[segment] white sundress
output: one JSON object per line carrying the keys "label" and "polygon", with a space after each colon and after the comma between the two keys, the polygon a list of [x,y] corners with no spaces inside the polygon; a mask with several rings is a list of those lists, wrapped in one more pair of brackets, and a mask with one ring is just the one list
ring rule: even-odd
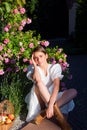
{"label": "white sundress", "polygon": [[[30,65],[28,68],[28,70],[27,75],[28,79],[32,80],[34,83],[32,87],[30,92],[29,92],[25,98],[25,102],[27,103],[28,115],[27,113],[26,121],[28,122],[32,120],[40,113],[41,109],[40,104],[36,95],[34,91],[35,83],[30,76],[33,72],[34,68],[33,65]],[[37,68],[38,66],[38,70],[41,76],[41,80],[44,82],[47,87],[49,92],[50,92],[51,95],[53,87],[53,82],[55,78],[59,77],[61,81],[62,77],[63,79],[62,70],[60,64],[53,64],[55,65],[51,64],[48,64],[47,72],[47,76],[46,77],[43,71],[38,65]],[[70,102],[66,104],[62,107],[60,109],[62,113],[67,114],[71,111],[72,111],[75,105],[73,100],[70,101]],[[63,92],[58,92],[58,94],[57,99],[58,99],[62,96]]]}

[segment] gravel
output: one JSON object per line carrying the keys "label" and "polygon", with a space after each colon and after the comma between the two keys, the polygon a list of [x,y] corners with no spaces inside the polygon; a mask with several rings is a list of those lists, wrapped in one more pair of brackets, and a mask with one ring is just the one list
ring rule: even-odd
{"label": "gravel", "polygon": [[24,114],[23,116],[18,116],[15,120],[11,128],[9,129],[12,130],[21,130],[25,124],[26,123]]}

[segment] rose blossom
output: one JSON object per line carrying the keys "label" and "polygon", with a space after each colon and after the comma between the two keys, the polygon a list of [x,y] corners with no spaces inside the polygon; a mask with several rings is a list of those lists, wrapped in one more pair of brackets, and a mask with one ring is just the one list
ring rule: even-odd
{"label": "rose blossom", "polygon": [[18,9],[14,9],[13,12],[15,14],[17,14],[19,12]]}
{"label": "rose blossom", "polygon": [[49,46],[49,42],[47,41],[42,41],[40,44],[46,47]]}
{"label": "rose blossom", "polygon": [[18,28],[19,31],[23,30],[23,26],[19,26],[19,30]]}
{"label": "rose blossom", "polygon": [[66,62],[64,62],[63,65],[65,67],[69,67],[69,64]]}
{"label": "rose blossom", "polygon": [[26,12],[25,8],[20,8],[20,13],[23,14]]}
{"label": "rose blossom", "polygon": [[33,21],[31,19],[27,18],[26,20],[27,24],[29,24]]}
{"label": "rose blossom", "polygon": [[65,53],[64,55],[65,59],[67,56]]}
{"label": "rose blossom", "polygon": [[4,41],[5,44],[9,43],[9,39],[6,38]]}
{"label": "rose blossom", "polygon": [[25,58],[24,57],[23,62],[27,62],[28,60],[29,59]]}
{"label": "rose blossom", "polygon": [[9,49],[6,51],[9,53],[12,51]]}
{"label": "rose blossom", "polygon": [[0,75],[3,75],[4,73],[3,69],[0,69]]}
{"label": "rose blossom", "polygon": [[58,51],[60,53],[64,50],[61,48],[59,48]]}
{"label": "rose blossom", "polygon": [[49,42],[47,41],[45,41],[44,44],[45,47],[49,46]]}
{"label": "rose blossom", "polygon": [[29,48],[33,48],[34,46],[33,42],[32,44],[31,42],[29,45]]}
{"label": "rose blossom", "polygon": [[24,27],[26,24],[26,20],[25,19],[21,21],[21,25]]}
{"label": "rose blossom", "polygon": [[52,64],[56,64],[56,61],[54,60],[53,59]]}
{"label": "rose blossom", "polygon": [[0,45],[0,51],[4,50],[3,49],[3,46]]}
{"label": "rose blossom", "polygon": [[19,51],[24,52],[25,49],[23,47],[19,49],[21,50]]}
{"label": "rose blossom", "polygon": [[63,61],[61,57],[59,60],[60,63]]}
{"label": "rose blossom", "polygon": [[7,26],[9,30],[11,28],[11,24],[9,22]]}
{"label": "rose blossom", "polygon": [[5,53],[4,52],[3,57],[7,57],[8,55],[9,54]]}
{"label": "rose blossom", "polygon": [[27,72],[27,68],[25,68],[24,67],[23,72]]}
{"label": "rose blossom", "polygon": [[8,32],[9,30],[10,29],[6,26],[4,29],[5,32]]}
{"label": "rose blossom", "polygon": [[9,63],[10,59],[9,61],[9,58],[5,58],[5,63]]}

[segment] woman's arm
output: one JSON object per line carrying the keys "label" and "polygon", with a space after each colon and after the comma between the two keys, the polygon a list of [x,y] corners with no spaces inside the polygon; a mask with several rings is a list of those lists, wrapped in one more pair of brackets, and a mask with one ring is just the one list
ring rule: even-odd
{"label": "woman's arm", "polygon": [[36,63],[35,64],[33,53],[32,56],[32,62],[34,67],[34,71],[32,75],[32,78],[35,82],[36,80],[36,83],[40,81],[41,81],[41,77],[38,71],[38,69]]}
{"label": "woman's arm", "polygon": [[50,98],[49,105],[51,106],[52,105],[53,106],[56,100],[59,90],[60,83],[60,79],[59,78],[55,78],[57,79],[54,79],[54,85],[53,83],[54,87]]}
{"label": "woman's arm", "polygon": [[54,104],[55,102],[59,91],[60,81],[60,80],[61,79],[58,78],[54,79],[54,87],[51,95],[50,98],[48,105],[47,112],[46,110],[47,118],[51,118],[54,114],[54,108],[53,110]]}

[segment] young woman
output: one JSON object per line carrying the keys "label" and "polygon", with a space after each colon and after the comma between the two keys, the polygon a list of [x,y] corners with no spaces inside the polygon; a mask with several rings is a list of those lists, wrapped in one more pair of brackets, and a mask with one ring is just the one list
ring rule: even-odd
{"label": "young woman", "polygon": [[46,116],[47,118],[51,118],[55,113],[54,105],[56,101],[56,105],[58,108],[60,117],[62,121],[63,116],[62,113],[66,115],[67,114],[71,111],[72,111],[75,105],[72,99],[77,95],[77,91],[74,89],[69,89],[62,92],[60,90],[60,80],[63,78],[62,71],[60,64],[50,64],[47,62],[48,56],[48,55],[45,50],[42,46],[38,46],[33,50],[32,57],[32,62],[33,64],[28,67],[28,70],[27,75],[28,79],[32,80],[33,82],[33,86],[28,94],[25,99],[25,101],[27,104],[28,112],[26,120],[28,122],[32,120],[40,113],[41,109],[43,109],[43,108],[45,104],[46,110]]}

